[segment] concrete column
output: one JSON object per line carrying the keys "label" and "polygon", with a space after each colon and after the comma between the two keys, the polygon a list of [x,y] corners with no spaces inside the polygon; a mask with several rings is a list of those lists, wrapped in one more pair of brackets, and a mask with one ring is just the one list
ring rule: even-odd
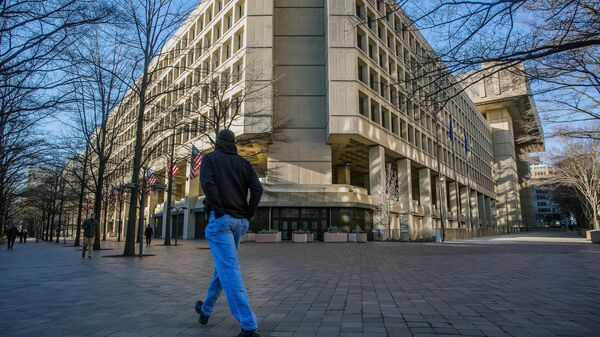
{"label": "concrete column", "polygon": [[495,173],[496,189],[498,200],[498,224],[501,226],[516,226],[520,225],[522,220],[520,208],[521,198],[519,188],[519,177],[517,165],[517,152],[515,147],[513,121],[509,111],[505,108],[486,111],[485,115],[492,129],[494,146],[494,169]]}
{"label": "concrete column", "polygon": [[[186,180],[185,185],[185,207],[187,207],[183,215],[184,219],[183,238],[186,239],[195,239],[195,214],[193,210],[195,206],[197,200],[200,194],[200,188],[199,173],[194,179],[190,179]],[[189,161],[186,165],[186,177],[189,177],[192,169],[192,165]]]}
{"label": "concrete column", "polygon": [[[167,189],[165,189],[164,193],[162,215],[162,238],[165,239],[167,234],[166,232],[167,222],[169,220],[167,217],[167,210],[170,205],[167,205],[168,196]],[[172,227],[171,230],[172,232]]]}
{"label": "concrete column", "polygon": [[455,182],[451,182],[448,186],[449,198],[450,205],[449,206],[449,211],[454,214],[455,218],[455,220],[450,224],[449,222],[449,227],[456,228],[458,228],[459,218],[460,220],[459,207],[459,198],[457,189],[457,185]]}
{"label": "concrete column", "polygon": [[[385,151],[384,147],[377,145],[369,148],[369,194],[375,196],[383,190],[385,185]],[[373,223],[374,229],[387,229],[382,224],[382,217],[379,211],[375,211],[373,214]]]}
{"label": "concrete column", "polygon": [[381,191],[385,183],[385,150],[383,146],[376,145],[369,148],[369,194],[374,195]]}
{"label": "concrete column", "polygon": [[421,235],[425,237],[433,236],[432,201],[432,195],[431,190],[432,186],[431,181],[431,173],[429,168],[420,168],[419,171],[419,183],[420,205],[422,206],[424,215],[423,220],[423,229]]}
{"label": "concrete column", "polygon": [[[441,187],[439,190],[440,195],[438,197],[438,204],[440,208],[440,219],[441,221],[445,221],[445,227],[449,227],[450,222],[448,219],[448,201],[447,194],[448,196],[447,185],[447,178],[442,175]],[[437,183],[440,183],[439,179]]]}
{"label": "concrete column", "polygon": [[478,193],[477,195],[478,203],[478,207],[479,223],[480,227],[486,227],[487,215],[485,207],[484,195]]}
{"label": "concrete column", "polygon": [[463,186],[459,188],[460,196],[460,200],[461,216],[463,217],[465,224],[463,225],[467,228],[471,228],[471,210],[470,195],[470,191],[469,187],[465,186]]}
{"label": "concrete column", "polygon": [[401,208],[403,213],[400,217],[401,220],[408,221],[408,238],[402,236],[402,230],[400,233],[402,240],[407,240],[415,235],[415,230],[413,221],[412,210],[412,175],[411,160],[407,158],[396,160],[399,188],[402,196],[401,203]]}
{"label": "concrete column", "polygon": [[497,228],[498,224],[498,213],[496,201],[492,199],[490,199],[490,205],[492,218],[491,216],[491,226],[495,228]]}
{"label": "concrete column", "polygon": [[486,214],[486,224],[484,224],[488,227],[492,227],[492,221],[493,215],[491,205],[491,198],[486,196],[484,199],[484,206]]}
{"label": "concrete column", "polygon": [[478,191],[472,190],[470,192],[470,198],[471,222],[472,228],[478,228],[479,226],[479,210],[477,192]]}
{"label": "concrete column", "polygon": [[344,165],[338,166],[337,174],[338,172],[337,182],[338,184],[349,185],[351,184],[351,171],[349,163],[348,165]]}
{"label": "concrete column", "polygon": [[146,224],[150,224],[154,231],[156,231],[156,227],[154,219],[154,211],[157,205],[158,197],[157,193],[161,193],[155,191],[148,195],[147,204],[147,209],[145,212],[146,220],[147,218]]}

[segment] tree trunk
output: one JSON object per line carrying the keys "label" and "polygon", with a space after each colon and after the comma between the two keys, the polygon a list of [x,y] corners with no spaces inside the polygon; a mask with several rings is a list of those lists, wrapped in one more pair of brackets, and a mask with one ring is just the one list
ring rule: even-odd
{"label": "tree trunk", "polygon": [[74,244],[74,246],[80,246],[80,236],[82,221],[83,204],[85,195],[86,182],[87,178],[87,166],[89,155],[89,149],[86,148],[84,156],[84,162],[81,181],[80,189],[79,193],[78,210],[76,230]]}
{"label": "tree trunk", "polygon": [[174,163],[173,161],[174,155],[174,150],[175,132],[174,129],[172,135],[170,152],[169,157],[170,157],[171,167],[167,167],[168,186],[167,191],[167,201],[165,205],[166,211],[165,237],[164,246],[171,245],[170,236],[171,238],[171,209],[172,197],[173,179],[173,175],[172,175]]}
{"label": "tree trunk", "polygon": [[106,241],[107,231],[107,218],[109,209],[108,204],[105,204],[104,216],[103,225],[103,234],[102,241]]}
{"label": "tree trunk", "polygon": [[144,114],[146,103],[146,93],[149,77],[148,79],[149,65],[150,58],[146,56],[142,78],[140,85],[139,102],[136,127],[136,132],[134,153],[131,182],[132,186],[130,196],[130,204],[128,212],[127,233],[123,256],[135,256],[135,243],[136,211],[138,203],[138,199],[139,177],[141,169],[142,157],[142,150],[144,119]]}
{"label": "tree trunk", "polygon": [[[59,243],[59,236],[60,231],[62,228],[62,220],[64,201],[64,181],[61,187],[60,185],[61,190],[61,194],[59,206],[58,215],[58,231],[56,237],[56,243]],[[64,233],[64,228],[63,230],[63,235]]]}

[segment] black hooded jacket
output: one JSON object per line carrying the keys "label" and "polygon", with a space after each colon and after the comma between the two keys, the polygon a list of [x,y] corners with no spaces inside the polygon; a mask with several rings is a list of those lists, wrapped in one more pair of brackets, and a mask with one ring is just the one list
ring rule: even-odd
{"label": "black hooded jacket", "polygon": [[[219,131],[217,136],[215,150],[204,157],[202,161],[200,176],[201,185],[205,195],[205,211],[214,211],[217,218],[226,214],[239,219],[243,218],[251,219],[256,210],[262,195],[263,189],[255,171],[249,162],[237,154],[234,134],[228,130]],[[248,191],[250,191],[250,198],[248,202]]]}

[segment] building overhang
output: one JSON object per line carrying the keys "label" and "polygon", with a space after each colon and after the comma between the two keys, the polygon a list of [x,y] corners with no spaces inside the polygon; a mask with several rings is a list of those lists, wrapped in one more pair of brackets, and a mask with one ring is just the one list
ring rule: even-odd
{"label": "building overhang", "polygon": [[530,95],[523,95],[521,96],[515,96],[508,98],[503,98],[481,101],[477,102],[478,108],[483,112],[491,110],[506,109],[510,114],[513,124],[513,128],[515,145],[525,152],[542,152],[545,150],[543,129],[535,103],[534,98]]}

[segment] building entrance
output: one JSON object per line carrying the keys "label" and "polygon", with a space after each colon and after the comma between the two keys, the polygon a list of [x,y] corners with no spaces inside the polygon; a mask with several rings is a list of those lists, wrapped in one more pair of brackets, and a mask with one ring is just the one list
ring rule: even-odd
{"label": "building entrance", "polygon": [[272,213],[272,228],[280,231],[282,235],[282,240],[291,240],[294,231],[300,230],[312,232],[314,240],[323,240],[323,235],[328,226],[328,209],[324,208],[273,208]]}

